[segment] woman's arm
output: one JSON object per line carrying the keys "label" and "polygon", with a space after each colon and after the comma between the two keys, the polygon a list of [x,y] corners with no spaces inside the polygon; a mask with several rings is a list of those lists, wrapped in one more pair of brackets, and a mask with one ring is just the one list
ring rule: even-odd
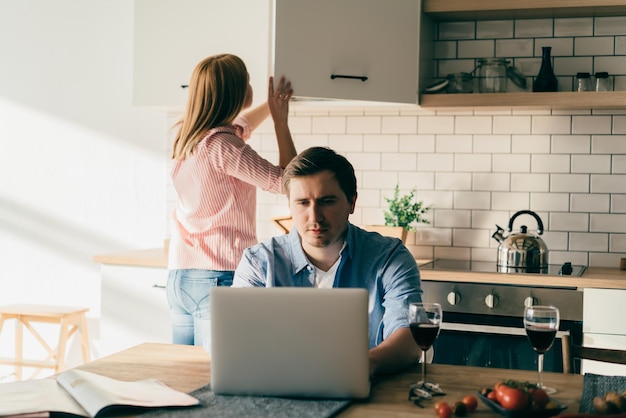
{"label": "woman's arm", "polygon": [[282,76],[278,85],[274,90],[274,80],[271,76],[269,80],[268,97],[268,101],[250,110],[244,114],[250,125],[251,130],[256,129],[271,113],[274,123],[279,151],[279,166],[284,169],[286,166],[297,154],[288,125],[289,101],[293,94],[291,83],[286,81]]}
{"label": "woman's arm", "polygon": [[266,102],[244,113],[244,115],[248,121],[250,125],[251,130],[255,130],[270,114],[269,106],[267,102]]}
{"label": "woman's arm", "polygon": [[268,98],[269,110],[274,122],[275,129],[279,151],[279,166],[284,169],[287,165],[297,154],[290,131],[288,124],[289,102],[293,94],[293,90],[290,82],[286,81],[282,76],[275,91],[274,86],[274,78],[270,77],[269,81]]}

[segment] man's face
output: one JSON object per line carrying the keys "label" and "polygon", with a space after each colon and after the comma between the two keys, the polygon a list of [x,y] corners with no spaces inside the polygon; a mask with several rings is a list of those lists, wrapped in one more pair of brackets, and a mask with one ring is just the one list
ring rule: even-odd
{"label": "man's face", "polygon": [[350,202],[332,173],[328,171],[323,171],[312,175],[292,178],[289,187],[289,204],[294,224],[301,238],[303,247],[326,247],[335,243],[342,239],[348,223],[348,216],[354,212],[355,202]]}

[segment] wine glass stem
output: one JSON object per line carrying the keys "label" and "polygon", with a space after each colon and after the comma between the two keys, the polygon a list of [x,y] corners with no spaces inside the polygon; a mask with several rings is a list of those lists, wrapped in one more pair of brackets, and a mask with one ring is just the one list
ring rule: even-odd
{"label": "wine glass stem", "polygon": [[541,388],[545,387],[544,386],[542,381],[543,361],[543,355],[544,354],[540,353],[538,355],[538,386]]}
{"label": "wine glass stem", "polygon": [[426,381],[426,373],[425,369],[426,359],[426,350],[422,350],[421,356],[422,370],[422,382],[425,383]]}

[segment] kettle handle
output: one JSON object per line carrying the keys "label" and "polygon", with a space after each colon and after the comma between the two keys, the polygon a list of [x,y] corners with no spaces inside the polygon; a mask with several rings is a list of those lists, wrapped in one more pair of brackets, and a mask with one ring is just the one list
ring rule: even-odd
{"label": "kettle handle", "polygon": [[544,228],[543,223],[539,216],[534,212],[529,210],[521,210],[523,211],[519,211],[512,216],[509,222],[508,228],[508,232],[511,232],[513,227],[514,220],[520,215],[524,214],[528,214],[532,216],[536,219],[538,226],[537,232],[539,236],[543,234],[543,230]]}

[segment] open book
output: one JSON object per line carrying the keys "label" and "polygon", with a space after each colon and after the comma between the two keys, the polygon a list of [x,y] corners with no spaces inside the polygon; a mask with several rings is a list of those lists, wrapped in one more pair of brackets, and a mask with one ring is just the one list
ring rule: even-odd
{"label": "open book", "polygon": [[45,417],[55,412],[85,417],[96,417],[116,409],[141,409],[165,407],[177,407],[199,405],[199,400],[185,393],[177,391],[154,379],[135,381],[122,381],[81,370],[71,369],[60,373],[55,380],[51,378],[13,382],[0,384],[0,417]]}

